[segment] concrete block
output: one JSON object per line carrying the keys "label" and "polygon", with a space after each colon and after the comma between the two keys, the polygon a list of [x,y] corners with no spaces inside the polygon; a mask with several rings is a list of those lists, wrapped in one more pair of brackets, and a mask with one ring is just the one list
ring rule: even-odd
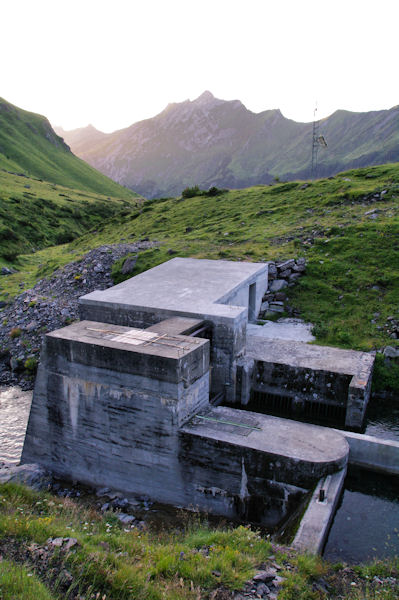
{"label": "concrete block", "polygon": [[[314,554],[321,554],[325,544],[327,537],[342,491],[346,474],[346,466],[340,471],[322,478],[318,483],[310,500],[309,504],[293,541],[292,546],[302,552],[308,552]],[[324,491],[325,497],[323,501],[320,500],[320,490]]]}

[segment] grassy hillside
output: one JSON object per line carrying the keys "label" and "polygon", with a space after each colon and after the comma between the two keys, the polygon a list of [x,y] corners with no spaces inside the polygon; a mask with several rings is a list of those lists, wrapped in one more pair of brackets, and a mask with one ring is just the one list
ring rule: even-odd
{"label": "grassy hillside", "polygon": [[399,321],[399,163],[347,172],[331,178],[310,183],[294,182],[229,191],[216,196],[202,195],[193,198],[161,199],[148,201],[127,215],[117,216],[97,228],[96,233],[88,233],[65,247],[48,249],[29,256],[21,256],[20,273],[7,278],[7,289],[3,278],[0,282],[0,293],[16,294],[21,281],[28,287],[47,269],[72,260],[97,245],[147,237],[161,242],[161,247],[141,253],[136,266],[136,273],[169,259],[174,255],[237,260],[262,261],[304,256],[308,264],[307,273],[294,288],[290,288],[291,302],[300,309],[302,316],[314,323],[318,343],[368,350],[399,342],[391,338],[391,317]]}
{"label": "grassy hillside", "polygon": [[303,555],[273,544],[258,533],[246,527],[213,529],[196,514],[190,519],[182,513],[178,529],[160,531],[121,524],[115,512],[108,511],[104,514],[71,498],[58,498],[46,493],[37,493],[14,484],[2,484],[0,488],[0,599],[5,600],[57,600],[61,598],[95,600],[227,600],[232,598],[232,590],[241,590],[239,597],[263,597],[251,591],[257,585],[251,580],[257,571],[274,569],[279,575],[278,599],[283,600],[371,600],[376,598],[391,600],[397,597],[398,559],[351,568],[329,564],[314,556]]}
{"label": "grassy hillside", "polygon": [[0,264],[12,263],[19,254],[28,253],[41,248],[71,241],[97,225],[102,221],[125,209],[131,209],[136,203],[135,199],[126,199],[114,198],[96,193],[76,190],[26,176],[16,175],[0,170]]}
{"label": "grassy hillside", "polygon": [[136,194],[112,181],[72,154],[69,148],[60,137],[56,135],[47,119],[42,116],[21,109],[0,98],[0,169],[15,172],[20,172],[64,186],[105,195],[113,196],[123,199],[132,199]]}

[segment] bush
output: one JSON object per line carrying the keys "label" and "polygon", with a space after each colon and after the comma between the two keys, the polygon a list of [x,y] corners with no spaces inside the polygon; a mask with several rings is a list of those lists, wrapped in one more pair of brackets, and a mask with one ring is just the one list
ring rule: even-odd
{"label": "bush", "polygon": [[71,242],[75,239],[76,235],[69,231],[61,231],[56,237],[56,245],[59,245]]}
{"label": "bush", "polygon": [[373,376],[372,388],[374,392],[389,391],[399,393],[399,364],[384,357],[383,353],[377,353],[375,361]]}
{"label": "bush", "polygon": [[20,329],[21,328],[15,327],[10,330],[9,334],[12,340],[13,339],[14,339],[21,336],[22,330]]}
{"label": "bush", "polygon": [[198,185],[197,185],[193,187],[188,187],[183,190],[182,193],[182,197],[185,198],[191,198],[193,197],[202,195],[202,193]]}
{"label": "bush", "polygon": [[27,359],[24,364],[24,368],[28,371],[32,373],[36,372],[38,364],[38,360],[34,357],[31,357]]}
{"label": "bush", "polygon": [[203,194],[210,197],[211,197],[220,195],[225,193],[229,190],[225,189],[221,189],[214,186],[212,186],[208,191]]}

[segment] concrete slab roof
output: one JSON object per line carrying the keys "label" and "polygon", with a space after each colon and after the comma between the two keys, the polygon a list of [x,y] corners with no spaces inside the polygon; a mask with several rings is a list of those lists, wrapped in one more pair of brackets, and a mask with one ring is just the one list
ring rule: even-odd
{"label": "concrete slab roof", "polygon": [[286,364],[291,366],[345,374],[353,376],[363,374],[367,377],[371,375],[375,357],[374,354],[325,346],[312,345],[302,342],[279,340],[267,340],[257,336],[247,335],[247,357],[270,363]]}
{"label": "concrete slab roof", "polygon": [[175,311],[179,310],[194,313],[232,317],[242,312],[243,308],[227,305],[228,298],[245,283],[251,283],[263,274],[267,277],[268,267],[266,263],[257,263],[199,259],[177,257],[104,291],[95,291],[80,298],[82,304],[100,303],[110,305],[130,306],[134,308],[142,307]]}

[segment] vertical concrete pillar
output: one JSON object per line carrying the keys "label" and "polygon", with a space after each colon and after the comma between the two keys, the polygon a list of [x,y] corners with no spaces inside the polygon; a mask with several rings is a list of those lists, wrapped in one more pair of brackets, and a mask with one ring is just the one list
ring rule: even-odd
{"label": "vertical concrete pillar", "polygon": [[346,412],[345,425],[347,428],[361,429],[364,419],[371,389],[371,381],[372,379],[370,373],[361,373],[358,375],[353,376],[349,386],[347,408]]}

